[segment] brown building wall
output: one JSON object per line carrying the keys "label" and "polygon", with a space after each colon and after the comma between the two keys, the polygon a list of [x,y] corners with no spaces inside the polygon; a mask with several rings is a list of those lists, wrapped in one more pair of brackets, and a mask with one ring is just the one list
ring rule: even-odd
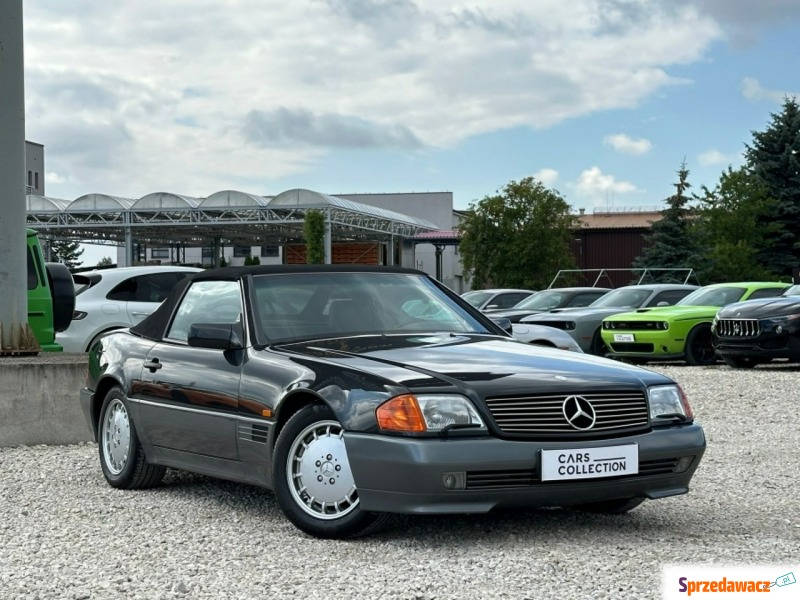
{"label": "brown building wall", "polygon": [[[333,264],[352,264],[375,265],[380,264],[381,244],[374,242],[367,242],[365,243],[333,243],[331,250]],[[284,258],[285,264],[306,264],[306,246],[303,244],[290,244],[285,247]]]}
{"label": "brown building wall", "polygon": [[[631,269],[634,261],[644,251],[647,229],[629,229],[607,230],[578,230],[571,245],[576,264],[579,269]],[[634,278],[634,272],[613,272],[608,274],[608,278],[598,281],[597,285],[616,287],[630,284]],[[575,285],[592,285],[598,273],[590,273],[585,276],[583,280],[576,282]]]}

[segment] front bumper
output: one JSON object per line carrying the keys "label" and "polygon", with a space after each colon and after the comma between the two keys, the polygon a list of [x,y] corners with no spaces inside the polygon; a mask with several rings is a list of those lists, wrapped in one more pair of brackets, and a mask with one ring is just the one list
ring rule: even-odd
{"label": "front bumper", "polygon": [[[362,509],[370,511],[415,514],[484,513],[501,506],[566,506],[621,498],[644,497],[653,499],[686,493],[691,479],[705,450],[704,432],[699,425],[689,424],[654,430],[644,434],[604,440],[565,442],[512,441],[495,438],[430,439],[393,437],[358,433],[345,433],[345,442]],[[577,480],[541,482],[540,451],[622,445],[638,443],[640,470],[638,475]],[[447,489],[444,484],[444,473],[465,473],[466,489]],[[677,467],[685,456],[688,463],[682,470]]]}
{"label": "front bumper", "polygon": [[800,361],[800,333],[786,334],[766,333],[754,338],[723,338],[715,337],[714,344],[716,353],[720,356],[724,356],[750,358],[762,361],[766,361],[774,359],[789,359],[793,361]]}
{"label": "front bumper", "polygon": [[[608,357],[643,357],[666,360],[683,358],[685,354],[685,336],[676,339],[675,333],[668,330],[660,331],[636,331],[602,330],[601,335],[609,350]],[[620,342],[614,340],[614,333],[633,334],[634,342]]]}

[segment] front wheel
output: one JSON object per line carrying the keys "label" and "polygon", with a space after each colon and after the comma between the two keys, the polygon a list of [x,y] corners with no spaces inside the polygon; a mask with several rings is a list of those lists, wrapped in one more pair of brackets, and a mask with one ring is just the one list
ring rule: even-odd
{"label": "front wheel", "polygon": [[388,519],[388,515],[363,511],[360,506],[358,493],[349,463],[343,438],[344,429],[328,406],[312,405],[302,409],[290,418],[276,440],[273,469],[276,499],[287,518],[302,531],[320,538],[344,538],[367,534],[377,529]]}
{"label": "front wheel", "polygon": [[161,481],[166,471],[165,467],[148,464],[128,409],[127,399],[121,387],[115,386],[107,393],[101,410],[98,431],[99,454],[102,471],[108,483],[113,487],[125,489],[142,489],[155,486]]}
{"label": "front wheel", "polygon": [[609,349],[602,337],[600,327],[595,331],[590,347],[590,353],[599,356],[604,357],[609,351]]}
{"label": "front wheel", "polygon": [[706,324],[701,324],[692,329],[687,338],[686,345],[686,362],[690,365],[709,365],[716,362],[715,350],[713,344],[713,338],[710,326]]}

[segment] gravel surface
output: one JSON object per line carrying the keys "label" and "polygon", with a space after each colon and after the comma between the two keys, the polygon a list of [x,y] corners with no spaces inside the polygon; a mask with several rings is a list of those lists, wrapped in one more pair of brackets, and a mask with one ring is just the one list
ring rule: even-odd
{"label": "gravel surface", "polygon": [[107,486],[101,474],[95,445],[0,448],[0,595],[1,599],[200,598],[343,598],[427,600],[457,598],[660,598],[662,565],[678,563],[731,564],[784,564],[796,561],[800,540],[800,498],[796,486],[799,452],[796,414],[800,397],[800,369],[783,366],[736,372],[723,366],[703,367],[657,367],[680,382],[688,393],[699,421],[705,426],[709,448],[695,476],[691,494],[647,503],[625,516],[597,516],[566,510],[503,512],[471,517],[398,517],[390,527],[371,537],[345,542],[316,540],[299,532],[283,518],[270,491],[172,471],[158,489],[136,492],[119,491]]}

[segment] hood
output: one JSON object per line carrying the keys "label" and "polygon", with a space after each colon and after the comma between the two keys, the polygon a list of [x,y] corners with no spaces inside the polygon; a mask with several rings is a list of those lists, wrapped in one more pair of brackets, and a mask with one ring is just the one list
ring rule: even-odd
{"label": "hood", "polygon": [[486,315],[492,318],[502,317],[509,318],[519,318],[530,315],[539,313],[542,311],[527,309],[496,309],[498,310],[485,311]]}
{"label": "hood", "polygon": [[325,361],[380,377],[411,389],[444,387],[471,388],[484,397],[521,393],[601,389],[640,389],[645,385],[672,383],[668,378],[634,366],[593,356],[524,344],[508,338],[450,334],[366,336],[280,345],[277,349]]}
{"label": "hood", "polygon": [[720,308],[716,306],[668,306],[664,307],[643,308],[633,311],[615,315],[608,320],[613,321],[648,321],[659,319],[676,321],[707,318],[711,320]]}
{"label": "hood", "polygon": [[780,297],[760,299],[734,303],[725,307],[718,312],[718,318],[740,318],[747,319],[752,318],[756,319],[782,316],[800,313],[800,297],[794,296]]}

